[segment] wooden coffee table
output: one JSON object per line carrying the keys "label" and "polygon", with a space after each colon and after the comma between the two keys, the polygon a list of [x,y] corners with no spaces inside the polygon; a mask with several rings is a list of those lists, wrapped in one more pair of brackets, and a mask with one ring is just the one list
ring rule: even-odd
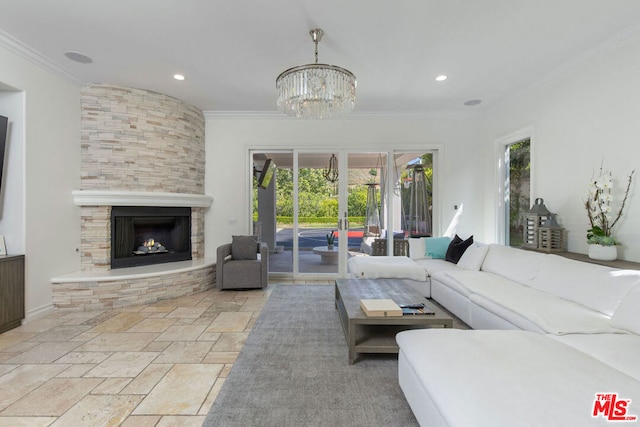
{"label": "wooden coffee table", "polygon": [[[452,328],[453,320],[449,315],[401,281],[395,281],[391,279],[337,279],[335,283],[335,303],[343,328],[349,351],[349,364],[353,364],[361,353],[398,353],[398,348],[395,337],[398,332],[409,329],[435,327]],[[423,303],[436,313],[432,315],[409,315],[393,317],[369,317],[360,306],[360,299],[392,299],[398,304]]]}

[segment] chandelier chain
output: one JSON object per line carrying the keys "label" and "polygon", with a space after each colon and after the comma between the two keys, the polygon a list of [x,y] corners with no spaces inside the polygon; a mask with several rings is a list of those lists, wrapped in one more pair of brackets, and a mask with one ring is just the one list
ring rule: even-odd
{"label": "chandelier chain", "polygon": [[314,40],[315,48],[315,62],[317,65],[318,61],[318,41],[316,40]]}
{"label": "chandelier chain", "polygon": [[315,63],[318,64],[318,46],[321,39],[324,33],[323,30],[319,29],[314,29],[310,31],[310,34],[314,43],[315,47]]}

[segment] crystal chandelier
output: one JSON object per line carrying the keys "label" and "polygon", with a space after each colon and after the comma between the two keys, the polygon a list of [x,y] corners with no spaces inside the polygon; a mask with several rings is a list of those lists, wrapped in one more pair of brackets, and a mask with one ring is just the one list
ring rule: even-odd
{"label": "crystal chandelier", "polygon": [[298,118],[313,119],[322,119],[351,111],[354,107],[355,101],[356,78],[354,74],[347,70],[337,66],[318,63],[318,45],[324,33],[321,29],[312,29],[310,34],[315,45],[315,63],[297,66],[283,72],[276,78],[277,100],[277,107],[287,114]]}

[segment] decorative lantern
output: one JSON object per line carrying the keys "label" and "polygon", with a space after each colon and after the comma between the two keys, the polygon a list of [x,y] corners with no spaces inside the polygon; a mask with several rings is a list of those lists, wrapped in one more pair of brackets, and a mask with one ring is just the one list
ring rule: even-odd
{"label": "decorative lantern", "polygon": [[558,252],[564,250],[564,229],[556,222],[556,214],[550,213],[548,219],[538,229],[538,249],[547,252]]}
{"label": "decorative lantern", "polygon": [[537,198],[534,204],[529,211],[524,213],[524,222],[523,239],[522,248],[538,249],[538,230],[548,218],[550,213],[546,207],[542,198]]}

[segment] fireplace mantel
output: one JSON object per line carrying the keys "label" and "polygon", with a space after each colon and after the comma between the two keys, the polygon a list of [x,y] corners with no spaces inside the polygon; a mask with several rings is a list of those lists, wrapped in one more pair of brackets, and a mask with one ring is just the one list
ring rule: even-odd
{"label": "fireplace mantel", "polygon": [[71,193],[75,204],[79,206],[150,206],[183,207],[196,207],[209,208],[213,201],[213,197],[206,195],[178,193],[154,192],[120,191],[92,190],[76,190]]}

